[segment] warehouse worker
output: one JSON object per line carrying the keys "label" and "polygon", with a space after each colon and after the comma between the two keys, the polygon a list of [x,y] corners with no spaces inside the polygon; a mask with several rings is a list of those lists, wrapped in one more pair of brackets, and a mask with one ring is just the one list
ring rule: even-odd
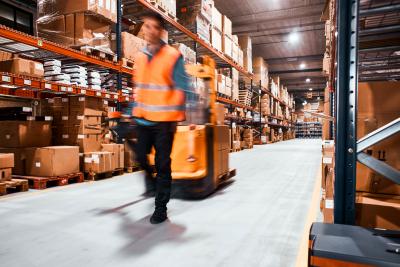
{"label": "warehouse worker", "polygon": [[[134,78],[135,86],[135,101],[133,105],[132,114],[137,124],[137,159],[142,168],[146,171],[146,190],[155,190],[155,210],[150,219],[151,224],[161,223],[167,219],[167,204],[170,198],[172,177],[171,176],[171,160],[170,156],[177,123],[185,120],[185,104],[186,92],[190,89],[188,77],[185,72],[183,58],[179,51],[163,42],[161,38],[165,25],[163,18],[159,14],[151,13],[144,16],[143,33],[148,46],[136,57]],[[147,156],[154,145],[156,153],[155,162],[157,175],[155,179],[151,177],[152,171],[147,161]]]}

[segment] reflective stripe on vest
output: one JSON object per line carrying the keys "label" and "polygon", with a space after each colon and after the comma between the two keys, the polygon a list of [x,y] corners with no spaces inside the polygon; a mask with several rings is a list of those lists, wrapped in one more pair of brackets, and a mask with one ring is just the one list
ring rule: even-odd
{"label": "reflective stripe on vest", "polygon": [[135,103],[132,116],[158,122],[169,121],[181,121],[185,120],[185,92],[181,89],[173,87],[173,70],[180,55],[179,51],[165,44],[153,57],[151,61],[148,60],[148,56],[142,53],[136,58],[135,84],[135,90],[136,96]]}

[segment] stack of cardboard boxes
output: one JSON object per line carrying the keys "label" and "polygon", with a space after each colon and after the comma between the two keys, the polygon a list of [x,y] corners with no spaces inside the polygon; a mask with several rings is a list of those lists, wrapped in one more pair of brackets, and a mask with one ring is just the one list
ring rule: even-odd
{"label": "stack of cardboard boxes", "polygon": [[253,129],[249,128],[243,130],[243,135],[242,148],[246,148],[248,149],[253,147]]}
{"label": "stack of cardboard boxes", "polygon": [[333,223],[334,195],[334,160],[335,156],[334,145],[334,140],[324,140],[322,143],[322,178],[321,182],[322,190],[321,209],[324,217],[324,222],[329,223]]}
{"label": "stack of cardboard boxes", "polygon": [[239,71],[234,68],[232,68],[232,100],[239,101]]}
{"label": "stack of cardboard boxes", "polygon": [[[79,152],[78,147],[52,147],[51,142],[52,138],[51,133],[51,121],[39,121],[31,120],[39,117],[30,116],[29,119],[24,121],[20,120],[0,121],[0,153],[10,153],[14,154],[14,161],[15,165],[12,171],[13,174],[33,176],[52,176],[69,174],[79,172]],[[56,164],[62,164],[59,166],[53,166]],[[68,157],[68,161],[64,160]]]}
{"label": "stack of cardboard boxes", "polygon": [[211,32],[210,37],[211,35],[211,45],[219,51],[222,51],[222,16],[215,6],[213,6],[212,11],[212,15]]}
{"label": "stack of cardboard boxes", "polygon": [[223,19],[222,30],[223,30],[222,35],[223,33],[222,40],[222,52],[226,53],[224,54],[232,58],[233,50],[233,46],[232,27],[232,23],[230,19],[226,16],[224,15],[222,19]]}
{"label": "stack of cardboard boxes", "polygon": [[268,66],[264,59],[261,57],[256,57],[254,58],[253,59],[253,67],[254,77],[253,79],[256,84],[261,84],[261,86],[267,89],[268,89],[269,85],[268,83],[269,81],[268,70]]}
{"label": "stack of cardboard boxes", "polygon": [[53,142],[55,145],[68,146],[76,146],[81,156],[81,170],[85,172],[93,172],[100,173],[109,172],[117,169],[124,168],[124,145],[112,144],[105,144],[108,134],[105,122],[105,118],[107,115],[107,105],[103,99],[95,97],[73,96],[67,97],[59,97],[46,99],[42,99],[40,112],[44,115],[52,115],[54,119],[53,124]]}
{"label": "stack of cardboard boxes", "polygon": [[261,98],[261,114],[264,116],[270,115],[271,114],[270,103],[270,96],[266,94],[263,94]]}
{"label": "stack of cardboard boxes", "polygon": [[243,66],[245,69],[247,71],[251,73],[253,72],[252,53],[252,44],[251,39],[249,36],[245,35],[243,36],[239,36],[238,41],[239,41],[239,45],[242,50],[243,54]]}
{"label": "stack of cardboard boxes", "polygon": [[117,22],[117,5],[116,0],[73,0],[69,1],[55,0],[50,1],[44,0],[39,0],[37,5],[38,7],[38,15],[37,26],[38,36],[67,46],[78,46],[87,45],[101,49],[104,51],[111,52],[110,47],[110,34],[112,24]]}
{"label": "stack of cardboard boxes", "polygon": [[181,1],[177,1],[177,16],[180,23],[193,32],[198,34],[204,41],[210,42],[210,26],[212,21],[212,17],[214,4],[214,0],[183,0]]}
{"label": "stack of cardboard boxes", "polygon": [[194,50],[182,43],[178,43],[171,45],[180,51],[186,64],[196,64],[196,54]]}
{"label": "stack of cardboard boxes", "polygon": [[[130,33],[126,32],[122,32],[121,35],[121,45],[122,49],[121,52],[122,52],[121,56],[124,58],[134,61],[138,54],[146,45],[146,41]],[[113,40],[112,45],[112,50],[116,52],[116,42],[117,41]]]}

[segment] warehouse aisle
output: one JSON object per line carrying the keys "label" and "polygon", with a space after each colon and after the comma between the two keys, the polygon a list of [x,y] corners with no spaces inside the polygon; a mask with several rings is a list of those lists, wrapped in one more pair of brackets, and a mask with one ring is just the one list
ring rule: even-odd
{"label": "warehouse aisle", "polygon": [[321,140],[291,140],[231,154],[231,166],[237,168],[237,175],[231,183],[207,199],[199,201],[172,200],[170,204],[170,222],[155,227],[148,222],[153,206],[153,199],[142,198],[141,173],[129,174],[112,179],[52,189],[47,191],[38,191],[0,199],[0,265],[9,267],[32,266],[97,266],[157,266],[161,263],[163,267],[172,266],[293,266],[304,227],[318,168],[321,162]]}

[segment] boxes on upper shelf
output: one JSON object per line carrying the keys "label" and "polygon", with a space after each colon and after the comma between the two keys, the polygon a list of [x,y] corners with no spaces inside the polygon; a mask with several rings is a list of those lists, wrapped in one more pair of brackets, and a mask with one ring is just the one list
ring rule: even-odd
{"label": "boxes on upper shelf", "polygon": [[212,21],[214,2],[213,0],[180,0],[176,2],[177,6],[177,16],[180,20],[183,25],[188,25],[192,24],[193,25],[195,21],[197,16],[201,16],[205,18],[209,23]]}
{"label": "boxes on upper shelf", "polygon": [[232,23],[230,19],[226,16],[224,14],[223,19],[223,23],[222,28],[223,34],[231,36],[232,34]]}
{"label": "boxes on upper shelf", "polygon": [[218,50],[218,51],[222,51],[222,32],[218,29],[214,27],[211,27],[211,42],[212,46]]}
{"label": "boxes on upper shelf", "polygon": [[223,31],[222,22],[222,15],[214,5],[212,8],[212,26],[219,30],[221,32]]}
{"label": "boxes on upper shelf", "polygon": [[252,53],[252,45],[251,38],[247,35],[243,35],[245,36],[239,36],[238,39],[240,48],[243,50],[243,66],[247,71],[251,73],[253,72]]}
{"label": "boxes on upper shelf", "polygon": [[[146,46],[146,41],[134,35],[127,32],[122,32],[121,35],[122,57],[125,58],[129,59],[134,61],[137,54],[140,51]],[[116,36],[114,34],[113,37],[111,50],[116,51],[116,39],[115,41]]]}
{"label": "boxes on upper shelf", "polygon": [[227,35],[225,34],[222,39],[222,52],[223,52],[228,56],[231,58],[232,56],[232,38],[230,35]]}
{"label": "boxes on upper shelf", "polygon": [[97,16],[85,13],[76,13],[71,14],[52,16],[45,16],[38,19],[37,24],[38,36],[54,42],[68,46],[80,46],[87,45],[99,48],[108,52],[113,53],[110,49],[110,38],[111,26],[109,22],[102,20]]}
{"label": "boxes on upper shelf", "polygon": [[263,88],[268,88],[268,83],[269,79],[268,72],[268,66],[264,59],[261,57],[257,57],[253,58],[253,65],[254,81],[259,82],[261,81],[261,86],[265,87]]}
{"label": "boxes on upper shelf", "polygon": [[86,12],[100,17],[100,18],[108,20],[115,23],[117,22],[117,0],[71,0],[67,1],[59,0],[37,0],[38,13],[38,17],[48,17],[73,13]]}

